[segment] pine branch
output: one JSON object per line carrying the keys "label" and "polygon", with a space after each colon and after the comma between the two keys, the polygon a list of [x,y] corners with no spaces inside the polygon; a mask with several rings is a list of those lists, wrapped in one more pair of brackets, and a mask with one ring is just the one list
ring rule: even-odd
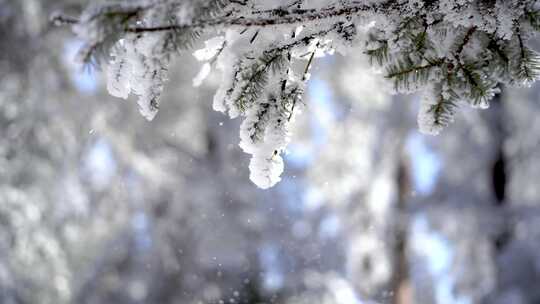
{"label": "pine branch", "polygon": [[431,48],[431,47],[427,38],[427,27],[425,30],[415,35],[412,35],[411,39],[412,41],[416,52],[425,53],[426,49]]}
{"label": "pine branch", "polygon": [[468,64],[466,65],[460,65],[460,69],[461,69],[465,78],[464,89],[468,91],[466,96],[473,106],[487,107],[489,101],[498,90],[496,90],[497,81],[489,78],[484,75],[480,68],[476,67],[475,64]]}
{"label": "pine branch", "polygon": [[464,48],[470,40],[472,36],[475,32],[477,28],[476,27],[472,27],[468,29],[460,43],[457,45],[456,52],[455,52],[457,56],[460,56],[463,51]]}
{"label": "pine branch", "polygon": [[503,67],[503,72],[506,73],[508,72],[510,60],[508,56],[505,52],[499,45],[496,40],[492,37],[490,37],[490,41],[487,48],[497,59],[500,62],[495,65],[498,67]]}
{"label": "pine branch", "polygon": [[[286,95],[282,97],[282,100],[292,104],[289,115],[287,119],[289,122],[292,119],[297,102],[300,100],[304,92],[304,91],[299,85],[295,85]],[[314,59],[317,48],[311,54],[305,67],[304,70],[301,81],[304,83],[309,79],[308,75]]]}
{"label": "pine branch", "polygon": [[243,112],[257,99],[258,99],[264,90],[268,81],[270,71],[276,72],[282,69],[286,64],[287,59],[284,53],[280,52],[275,52],[272,54],[265,54],[254,63],[244,70],[240,77],[244,80],[244,84],[241,88],[237,98],[235,99],[234,103],[239,110]]}
{"label": "pine branch", "polygon": [[268,116],[269,109],[273,98],[269,97],[270,101],[268,102],[261,103],[260,110],[256,113],[257,118],[251,127],[253,131],[250,135],[250,138],[253,143],[259,142],[263,140],[264,133],[268,120],[267,116]]}
{"label": "pine branch", "polygon": [[182,52],[180,51],[191,49],[193,46],[201,36],[201,31],[187,30],[182,31],[180,30],[174,30],[166,33],[164,40],[164,45],[163,49],[166,50],[176,52]]}
{"label": "pine branch", "polygon": [[523,40],[519,32],[517,36],[519,44],[519,58],[516,59],[516,64],[513,76],[518,80],[526,84],[531,83],[538,79],[540,76],[540,57],[538,53],[529,48],[524,45]]}
{"label": "pine branch", "polygon": [[[128,7],[124,7],[116,5],[111,5],[102,7],[86,17],[84,22],[96,22],[100,32],[98,38],[82,47],[78,54],[79,61],[90,67],[95,67],[99,66],[102,60],[109,58],[109,52],[116,43],[122,36],[124,30],[133,19],[136,18],[145,7],[138,6]],[[74,21],[72,17],[70,22]]]}
{"label": "pine branch", "polygon": [[533,29],[537,31],[540,31],[540,11],[530,11],[526,12],[526,17],[530,24]]}
{"label": "pine branch", "polygon": [[454,91],[450,90],[443,92],[442,89],[438,89],[437,100],[428,110],[428,114],[429,113],[433,115],[433,123],[436,127],[443,128],[447,126],[454,121],[454,116],[458,106],[459,97]]}
{"label": "pine branch", "polygon": [[420,108],[418,114],[418,123],[420,131],[425,134],[436,135],[443,129],[453,122],[455,113],[459,105],[460,96],[451,88],[449,83],[443,84],[439,83],[430,87],[428,92],[422,97]]}
{"label": "pine branch", "polygon": [[369,59],[371,66],[375,60],[379,66],[381,66],[389,60],[388,43],[385,41],[377,41],[380,43],[380,47],[373,49],[369,49],[363,52],[370,57]]}
{"label": "pine branch", "polygon": [[385,78],[393,80],[395,89],[399,91],[404,89],[409,91],[411,84],[418,85],[426,84],[434,68],[439,67],[444,61],[440,59],[431,60],[426,64],[416,64],[408,55],[388,67],[386,73]]}
{"label": "pine branch", "polygon": [[304,93],[304,89],[299,85],[297,84],[293,84],[288,90],[284,92],[285,93],[281,96],[282,108],[285,109],[289,109],[290,106],[290,110],[288,110],[287,121],[291,121],[292,117],[293,117],[294,111],[298,102],[300,102],[302,97]]}
{"label": "pine branch", "polygon": [[[239,93],[234,101],[235,106],[243,113],[255,100],[259,98],[268,83],[270,73],[277,74],[284,72],[290,66],[290,59],[289,52],[296,47],[309,45],[314,39],[323,37],[333,31],[342,28],[342,23],[337,23],[328,28],[309,35],[294,39],[290,42],[264,51],[261,57],[257,58],[254,63],[245,68],[238,70],[236,78],[228,92],[230,98],[238,84],[244,82]],[[306,67],[302,81],[307,81],[307,73],[312,63],[315,53],[313,52]]]}
{"label": "pine branch", "polygon": [[257,11],[247,15],[255,15],[255,17],[242,17],[234,18],[226,17],[195,20],[190,24],[180,25],[181,24],[146,27],[138,26],[129,27],[124,31],[133,33],[150,32],[168,31],[176,29],[205,29],[220,26],[262,27],[278,25],[295,24],[324,20],[340,17],[352,17],[365,12],[376,13],[387,13],[401,9],[400,5],[394,1],[390,0],[384,2],[375,4],[358,4],[346,6],[331,6],[320,9],[292,9],[286,10],[279,8],[268,10],[267,16],[257,16]]}
{"label": "pine branch", "polygon": [[522,79],[529,83],[536,81],[540,76],[540,57],[538,53],[534,51],[529,48],[524,48],[522,52],[522,60],[520,65],[519,70],[516,76],[518,79]]}

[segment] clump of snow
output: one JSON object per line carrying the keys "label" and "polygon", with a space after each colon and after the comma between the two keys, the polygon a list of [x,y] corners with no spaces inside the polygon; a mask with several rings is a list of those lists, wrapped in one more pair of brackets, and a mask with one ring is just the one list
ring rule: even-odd
{"label": "clump of snow", "polygon": [[250,171],[250,179],[259,187],[265,189],[271,187],[281,180],[280,176],[284,169],[283,159],[280,154],[283,152],[290,140],[290,132],[289,130],[290,122],[286,114],[287,112],[277,100],[271,99],[252,106],[245,114],[246,117],[240,127],[240,146],[243,151],[252,155],[249,167]]}
{"label": "clump of snow", "polygon": [[193,51],[193,56],[199,61],[206,61],[210,60],[215,57],[218,53],[220,49],[224,47],[225,38],[222,36],[217,36],[206,41],[205,43],[205,47],[194,52]]}
{"label": "clump of snow", "polygon": [[205,63],[201,68],[201,69],[194,79],[193,80],[193,86],[195,87],[199,87],[206,78],[207,78],[211,71],[211,67],[210,63]]}
{"label": "clump of snow", "polygon": [[163,44],[163,35],[147,35],[138,36],[132,35],[127,37],[116,44],[113,54],[113,60],[108,64],[107,75],[107,88],[110,94],[117,97],[127,99],[130,93],[138,96],[137,102],[141,115],[148,120],[152,120],[158,112],[159,106],[159,101],[163,88],[164,83],[167,79],[166,65],[168,60],[161,48]]}
{"label": "clump of snow", "polygon": [[417,121],[420,132],[425,134],[432,135],[438,135],[444,127],[440,124],[437,124],[435,115],[433,110],[433,106],[437,105],[437,96],[433,95],[433,90],[426,90],[426,92],[422,95],[421,100],[420,108],[418,114]]}

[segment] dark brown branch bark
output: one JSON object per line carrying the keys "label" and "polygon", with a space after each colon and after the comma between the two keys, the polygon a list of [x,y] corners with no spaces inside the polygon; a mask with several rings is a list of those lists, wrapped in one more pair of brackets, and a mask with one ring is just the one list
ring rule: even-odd
{"label": "dark brown branch bark", "polygon": [[[260,27],[310,22],[341,17],[352,17],[361,13],[369,12],[376,13],[381,13],[393,11],[399,9],[399,5],[394,1],[385,1],[387,2],[376,4],[357,4],[339,8],[332,6],[321,9],[300,9],[284,10],[280,8],[267,11],[264,17],[243,17],[231,18],[229,17],[203,20],[196,21],[190,24],[182,25],[167,25],[151,27],[129,27],[125,30],[132,33],[151,32],[168,31],[173,30],[202,29],[220,26]],[[257,11],[249,15],[257,15]]]}

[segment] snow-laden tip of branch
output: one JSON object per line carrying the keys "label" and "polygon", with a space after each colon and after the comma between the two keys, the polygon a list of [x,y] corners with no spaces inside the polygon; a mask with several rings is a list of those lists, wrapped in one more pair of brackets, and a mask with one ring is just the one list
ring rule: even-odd
{"label": "snow-laden tip of branch", "polygon": [[456,111],[460,104],[459,97],[445,85],[436,85],[431,87],[425,91],[421,99],[420,108],[418,114],[418,119],[419,132],[430,135],[438,135],[445,127],[454,122],[454,116]]}
{"label": "snow-laden tip of branch", "polygon": [[283,152],[290,140],[289,122],[286,116],[285,109],[281,108],[281,104],[276,99],[271,99],[257,104],[251,107],[246,113],[246,117],[240,127],[240,146],[244,152],[252,155],[249,166],[251,181],[261,188],[265,189],[274,185],[281,180],[280,176],[284,169],[283,159],[280,154]]}
{"label": "snow-laden tip of branch", "polygon": [[261,189],[267,189],[272,187],[281,180],[280,174],[281,175],[284,169],[284,165],[283,160],[277,153],[272,152],[271,154],[257,153],[252,156],[249,166],[250,174],[250,180]]}
{"label": "snow-laden tip of branch", "polygon": [[141,37],[129,36],[117,43],[112,54],[112,59],[109,63],[107,69],[107,88],[110,94],[116,97],[127,99],[130,94],[138,96],[137,102],[141,115],[148,120],[152,120],[157,114],[159,107],[159,101],[163,88],[164,83],[167,79],[167,71],[165,67],[168,62],[168,58],[161,48],[163,41],[163,35],[145,35]]}
{"label": "snow-laden tip of branch", "polygon": [[431,135],[437,135],[443,130],[444,126],[438,123],[434,112],[434,108],[437,104],[436,96],[430,91],[426,91],[421,98],[421,102],[418,114],[417,120],[419,131],[424,134]]}

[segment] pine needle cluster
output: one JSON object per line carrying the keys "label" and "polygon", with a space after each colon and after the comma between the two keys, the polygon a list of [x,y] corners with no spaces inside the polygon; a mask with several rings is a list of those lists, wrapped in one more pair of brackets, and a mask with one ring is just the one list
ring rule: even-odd
{"label": "pine needle cluster", "polygon": [[[396,91],[407,93],[430,87],[437,92],[427,92],[434,98],[431,110],[419,115],[433,115],[432,119],[418,118],[423,121],[429,121],[440,127],[448,125],[456,111],[459,104],[468,104],[474,107],[487,108],[492,97],[498,93],[500,85],[517,86],[528,86],[540,77],[540,55],[530,47],[530,40],[534,33],[540,29],[540,13],[531,5],[522,7],[523,13],[512,21],[513,26],[504,33],[474,23],[457,25],[449,21],[449,17],[427,7],[422,10],[417,10],[385,29],[374,27],[369,34],[364,53],[369,57],[371,63],[385,69],[385,77],[392,82]],[[498,16],[492,16],[496,11],[495,2],[478,1],[468,5],[485,14],[480,16],[486,20],[490,18],[495,20]]]}

